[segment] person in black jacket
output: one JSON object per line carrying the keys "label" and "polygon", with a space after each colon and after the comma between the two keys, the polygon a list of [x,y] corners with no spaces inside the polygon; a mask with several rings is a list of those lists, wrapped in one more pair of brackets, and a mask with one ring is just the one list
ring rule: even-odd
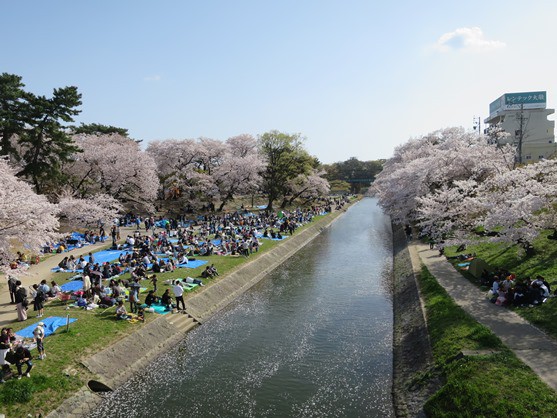
{"label": "person in black jacket", "polygon": [[8,275],[8,286],[10,295],[11,303],[11,304],[15,304],[15,298],[17,286],[16,284],[17,280],[16,278],[10,275],[9,277]]}
{"label": "person in black jacket", "polygon": [[18,379],[22,378],[22,367],[25,363],[27,367],[24,374],[26,377],[30,377],[30,372],[33,367],[32,358],[30,351],[26,348],[22,346],[18,346],[15,352],[16,365],[18,372]]}
{"label": "person in black jacket", "polygon": [[28,303],[27,298],[27,293],[26,289],[22,285],[21,281],[17,279],[16,284],[16,292],[15,297],[16,307],[18,315],[18,320],[23,321],[27,320],[27,307]]}

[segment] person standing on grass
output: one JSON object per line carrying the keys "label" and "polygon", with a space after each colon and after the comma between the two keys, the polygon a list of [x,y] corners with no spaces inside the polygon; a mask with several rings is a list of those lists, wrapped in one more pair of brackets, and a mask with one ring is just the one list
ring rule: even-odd
{"label": "person standing on grass", "polygon": [[184,290],[182,286],[181,287],[178,280],[177,280],[175,281],[174,282],[173,291],[175,296],[177,309],[180,310],[180,301],[182,305],[182,309],[185,311],[186,310],[185,303],[183,297]]}
{"label": "person standing on grass", "polygon": [[130,309],[131,313],[137,313],[140,301],[139,298],[139,294],[141,285],[139,284],[139,280],[137,277],[131,285],[130,283],[129,295]]}
{"label": "person standing on grass", "polygon": [[37,313],[37,318],[43,317],[44,313],[44,303],[46,299],[46,294],[42,290],[40,286],[34,284],[30,289],[31,296],[33,300],[34,309]]}
{"label": "person standing on grass", "polygon": [[44,328],[45,324],[43,322],[39,322],[38,326],[33,330],[34,339],[37,345],[37,349],[39,353],[39,358],[37,359],[42,360],[46,358],[46,356],[44,348],[44,341],[45,333]]}
{"label": "person standing on grass", "polygon": [[153,285],[153,290],[156,294],[157,288],[157,284],[158,280],[156,275],[153,275],[150,280]]}

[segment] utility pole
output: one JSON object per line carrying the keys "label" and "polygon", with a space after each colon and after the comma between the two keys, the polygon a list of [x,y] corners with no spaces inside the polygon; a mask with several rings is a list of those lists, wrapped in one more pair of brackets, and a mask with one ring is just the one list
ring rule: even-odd
{"label": "utility pole", "polygon": [[473,124],[473,129],[478,131],[478,135],[481,136],[481,117],[478,116],[477,119],[475,116],[473,119],[474,123]]}
{"label": "utility pole", "polygon": [[520,113],[517,115],[519,119],[519,130],[515,132],[515,136],[518,136],[518,163],[521,164],[523,163],[522,152],[522,148],[524,136],[524,116],[523,109],[524,111],[524,106],[522,103],[520,106]]}

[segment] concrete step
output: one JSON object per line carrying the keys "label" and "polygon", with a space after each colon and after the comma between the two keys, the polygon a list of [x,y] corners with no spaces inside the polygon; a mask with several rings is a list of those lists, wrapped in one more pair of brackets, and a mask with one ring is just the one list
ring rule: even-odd
{"label": "concrete step", "polygon": [[191,324],[197,325],[194,319],[185,314],[172,314],[172,316],[167,318],[170,324],[179,332],[184,332],[192,328]]}

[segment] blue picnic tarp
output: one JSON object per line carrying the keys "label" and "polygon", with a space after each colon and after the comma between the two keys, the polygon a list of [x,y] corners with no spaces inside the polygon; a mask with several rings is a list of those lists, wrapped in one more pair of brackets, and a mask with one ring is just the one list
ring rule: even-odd
{"label": "blue picnic tarp", "polygon": [[[39,322],[44,322],[44,328],[45,336],[48,336],[54,333],[56,329],[62,326],[65,326],[67,322],[67,318],[63,317],[48,317],[43,319],[42,319],[34,324],[27,327],[21,330],[16,332],[16,336],[17,335],[23,338],[33,338],[33,332],[37,326]],[[78,320],[75,318],[69,318],[70,324]]]}
{"label": "blue picnic tarp", "polygon": [[129,252],[130,251],[124,250],[105,250],[94,253],[93,252],[94,261],[95,263],[99,263],[101,264],[105,262],[110,262],[116,260],[120,257],[121,254]]}
{"label": "blue picnic tarp", "polygon": [[[162,315],[170,313],[172,311],[171,309],[169,310],[166,309],[166,306],[158,304],[154,304],[150,307],[154,309],[154,313],[157,313]],[[141,307],[145,309],[145,308],[149,307],[145,304],[142,304]]]}
{"label": "blue picnic tarp", "polygon": [[72,292],[80,290],[83,288],[83,281],[81,280],[75,280],[63,284],[60,286],[63,292]]}
{"label": "blue picnic tarp", "polygon": [[190,261],[186,264],[179,264],[178,267],[181,268],[196,268],[208,263],[208,261],[202,260],[192,260],[194,261]]}

